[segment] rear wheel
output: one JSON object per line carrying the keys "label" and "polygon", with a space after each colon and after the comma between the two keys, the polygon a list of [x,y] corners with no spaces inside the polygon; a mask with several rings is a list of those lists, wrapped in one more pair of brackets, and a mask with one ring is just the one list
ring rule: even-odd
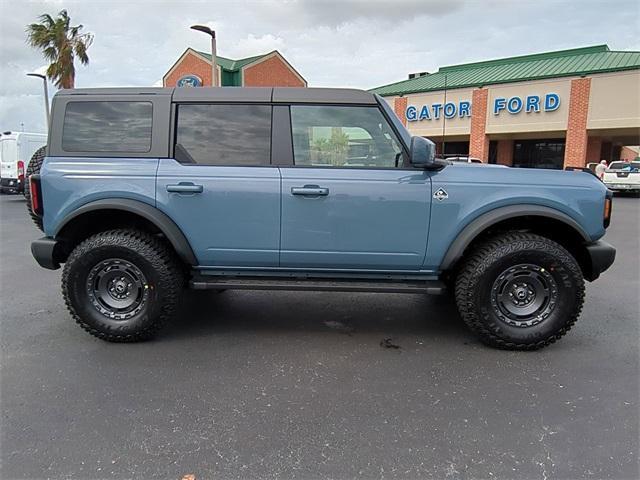
{"label": "rear wheel", "polygon": [[42,218],[33,213],[32,209],[30,191],[30,183],[29,179],[31,175],[39,173],[45,157],[46,147],[41,147],[33,154],[26,170],[24,186],[24,194],[26,201],[27,211],[37,227],[42,231],[43,229]]}
{"label": "rear wheel", "polygon": [[89,333],[104,340],[115,342],[129,342],[149,339],[175,314],[183,285],[183,274],[172,250],[161,240],[144,232],[129,230],[114,230],[97,234],[84,241],[73,250],[66,262],[62,277],[62,291],[69,311],[78,324]]}
{"label": "rear wheel", "polygon": [[495,347],[518,350],[534,350],[552,343],[564,335],[574,324],[581,312],[584,296],[584,280],[579,266],[571,254],[559,244],[547,238],[534,234],[513,232],[495,237],[478,246],[465,262],[456,280],[455,293],[459,311],[464,321],[486,343]]}

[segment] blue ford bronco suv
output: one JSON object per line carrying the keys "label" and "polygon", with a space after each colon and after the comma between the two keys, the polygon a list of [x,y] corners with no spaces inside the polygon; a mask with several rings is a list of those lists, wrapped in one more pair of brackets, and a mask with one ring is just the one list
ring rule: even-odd
{"label": "blue ford bronco suv", "polygon": [[73,319],[88,332],[107,341],[123,342],[147,339],[178,313],[182,288],[319,290],[453,294],[463,321],[487,344],[502,348],[528,350],[546,346],[566,334],[581,313],[585,291],[584,280],[593,281],[614,262],[615,249],[601,240],[611,219],[612,195],[594,175],[580,171],[533,170],[437,160],[433,143],[421,137],[411,137],[384,99],[360,90],[296,88],[138,88],[61,90],[54,98],[47,150],[34,164],[42,167],[29,178],[31,214],[46,235],[32,243],[32,254],[42,267],[56,270],[63,262],[62,293]]}

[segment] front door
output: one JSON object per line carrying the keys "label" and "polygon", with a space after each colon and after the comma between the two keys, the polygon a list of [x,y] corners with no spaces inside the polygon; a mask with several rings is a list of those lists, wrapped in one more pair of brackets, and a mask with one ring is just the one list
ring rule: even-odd
{"label": "front door", "polygon": [[177,121],[174,159],[161,159],[157,173],[156,196],[157,206],[174,220],[188,239],[201,266],[231,268],[277,267],[279,259],[280,227],[280,176],[278,168],[270,166],[271,124],[271,105],[260,105],[185,104],[177,106]]}
{"label": "front door", "polygon": [[430,214],[431,184],[429,172],[409,168],[400,142],[378,107],[291,105],[294,167],[281,166],[282,186],[282,228],[280,266],[284,268],[305,268],[352,271],[419,271],[422,265],[426,249]]}

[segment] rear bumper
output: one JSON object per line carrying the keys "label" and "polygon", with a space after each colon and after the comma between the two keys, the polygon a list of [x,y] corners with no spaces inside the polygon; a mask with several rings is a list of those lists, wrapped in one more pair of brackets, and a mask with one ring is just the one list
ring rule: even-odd
{"label": "rear bumper", "polygon": [[34,258],[41,267],[53,270],[60,268],[60,264],[56,259],[56,254],[59,247],[59,242],[49,237],[44,237],[31,242],[31,251]]}
{"label": "rear bumper", "polygon": [[608,269],[614,262],[616,254],[616,249],[610,244],[600,240],[586,246],[586,248],[590,261],[591,270],[585,273],[585,278],[589,281],[594,281],[599,277],[601,273]]}
{"label": "rear bumper", "polygon": [[640,191],[640,184],[620,183],[609,183],[605,182],[605,185],[608,189],[616,191],[625,191],[636,190]]}
{"label": "rear bumper", "polygon": [[24,183],[21,179],[13,178],[9,178],[5,177],[5,178],[0,179],[0,188],[4,191],[22,191],[24,187]]}

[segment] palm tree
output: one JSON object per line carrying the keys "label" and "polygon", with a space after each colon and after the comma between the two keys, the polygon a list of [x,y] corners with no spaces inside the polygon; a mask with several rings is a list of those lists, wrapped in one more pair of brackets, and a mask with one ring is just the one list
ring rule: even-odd
{"label": "palm tree", "polygon": [[26,30],[28,37],[27,41],[33,47],[41,49],[45,58],[50,62],[45,75],[59,88],[73,88],[75,81],[75,72],[74,61],[76,56],[84,66],[89,63],[87,51],[93,40],[93,34],[80,32],[84,25],[70,26],[70,18],[66,10],[62,10],[55,19],[47,14],[41,15],[38,23],[34,23],[27,26]]}

